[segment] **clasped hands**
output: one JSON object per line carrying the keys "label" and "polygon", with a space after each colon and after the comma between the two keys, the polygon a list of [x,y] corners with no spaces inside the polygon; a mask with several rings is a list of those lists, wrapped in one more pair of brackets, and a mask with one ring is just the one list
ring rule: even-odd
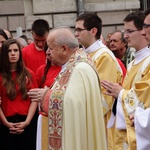
{"label": "clasped hands", "polygon": [[21,134],[28,125],[29,124],[25,121],[26,122],[16,122],[18,123],[7,122],[5,125],[8,127],[11,134]]}
{"label": "clasped hands", "polygon": [[[110,96],[113,96],[114,98],[118,98],[120,92],[123,88],[121,85],[121,83],[117,84],[119,83],[113,83],[109,81],[105,80],[102,80],[101,82],[101,86],[107,91],[103,93]],[[129,118],[131,121],[131,125],[133,128],[134,124],[134,114],[133,114],[129,116]]]}

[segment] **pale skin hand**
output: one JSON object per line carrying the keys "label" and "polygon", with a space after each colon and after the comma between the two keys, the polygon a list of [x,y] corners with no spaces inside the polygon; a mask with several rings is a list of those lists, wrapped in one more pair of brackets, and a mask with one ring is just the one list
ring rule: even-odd
{"label": "pale skin hand", "polygon": [[15,134],[20,134],[25,130],[23,128],[25,127],[21,128],[19,127],[21,126],[16,126],[16,123],[8,122],[6,118],[3,113],[2,109],[0,107],[0,117],[2,118],[0,118],[4,125],[8,128],[9,128],[10,132],[10,133]]}
{"label": "pale skin hand", "polygon": [[[101,81],[101,85],[105,90],[106,88],[106,92],[103,93],[110,96],[113,96],[114,98],[118,98],[118,96],[120,92],[123,88],[121,85],[122,84],[114,83],[110,82],[110,81],[103,80]],[[134,125],[134,114],[130,115],[129,117],[132,123],[131,124],[132,128]]]}
{"label": "pale skin hand", "polygon": [[10,131],[11,134],[20,134],[25,130],[22,128],[20,128],[15,125],[15,123],[9,122],[7,121],[5,125],[7,126],[5,127],[8,127]]}
{"label": "pale skin hand", "polygon": [[101,86],[105,89],[106,89],[106,92],[103,93],[110,96],[113,96],[114,98],[118,98],[118,96],[120,92],[123,88],[121,85],[121,84],[111,82],[106,80],[102,80],[101,82]]}
{"label": "pale skin hand", "polygon": [[45,91],[49,88],[46,87],[44,88],[38,88],[32,89],[27,93],[28,95],[31,99],[31,101],[40,102],[43,98]]}
{"label": "pale skin hand", "polygon": [[11,134],[20,134],[25,130],[23,129],[27,126],[25,122],[20,122],[18,123],[13,123],[13,127],[10,127],[9,129]]}

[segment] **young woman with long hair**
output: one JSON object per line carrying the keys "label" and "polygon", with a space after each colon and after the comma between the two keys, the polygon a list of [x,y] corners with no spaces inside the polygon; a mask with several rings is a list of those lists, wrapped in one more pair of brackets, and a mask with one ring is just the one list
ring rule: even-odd
{"label": "young woman with long hair", "polygon": [[26,149],[32,150],[36,150],[36,129],[37,121],[35,115],[37,108],[37,102],[31,102],[30,98],[28,97],[27,93],[30,89],[38,87],[37,86],[37,84],[35,76],[33,72],[27,68],[25,66],[23,62],[20,44],[14,39],[10,39],[3,42],[0,53],[0,98],[1,96],[0,117],[1,123],[0,130],[0,149],[3,150],[28,150]]}

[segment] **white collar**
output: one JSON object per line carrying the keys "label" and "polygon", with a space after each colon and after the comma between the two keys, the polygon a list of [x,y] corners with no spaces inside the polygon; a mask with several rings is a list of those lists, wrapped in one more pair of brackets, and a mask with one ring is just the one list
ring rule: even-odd
{"label": "white collar", "polygon": [[148,56],[150,56],[150,49],[147,45],[147,47],[145,47],[142,49],[136,52],[135,53],[135,59],[133,63],[135,65],[139,63],[143,60]]}
{"label": "white collar", "polygon": [[99,49],[102,45],[104,45],[101,40],[99,40],[95,41],[92,45],[91,44],[88,48],[84,49],[87,54],[94,52]]}

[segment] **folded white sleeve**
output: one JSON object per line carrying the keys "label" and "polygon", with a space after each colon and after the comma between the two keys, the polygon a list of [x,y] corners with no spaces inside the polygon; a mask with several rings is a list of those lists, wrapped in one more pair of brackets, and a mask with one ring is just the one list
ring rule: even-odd
{"label": "folded white sleeve", "polygon": [[116,121],[116,128],[120,130],[126,129],[126,126],[124,114],[122,104],[122,95],[124,90],[121,90],[118,97],[117,106]]}

